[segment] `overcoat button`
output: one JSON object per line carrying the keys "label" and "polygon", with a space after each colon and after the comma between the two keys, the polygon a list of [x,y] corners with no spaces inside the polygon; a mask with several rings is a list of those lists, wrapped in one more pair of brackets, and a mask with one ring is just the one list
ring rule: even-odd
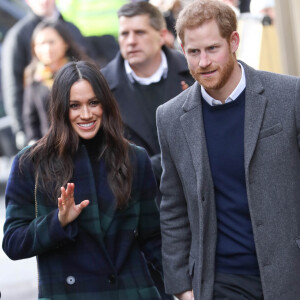
{"label": "overcoat button", "polygon": [[73,276],[68,276],[66,279],[67,284],[71,285],[75,284],[75,277]]}
{"label": "overcoat button", "polygon": [[135,229],[133,233],[134,233],[134,237],[137,238],[138,238],[138,236],[139,234],[137,229]]}

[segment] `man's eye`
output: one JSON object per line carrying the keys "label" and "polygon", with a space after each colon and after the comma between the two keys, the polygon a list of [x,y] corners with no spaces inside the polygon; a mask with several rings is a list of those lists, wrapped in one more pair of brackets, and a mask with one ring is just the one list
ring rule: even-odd
{"label": "man's eye", "polygon": [[189,52],[189,54],[194,55],[199,53],[199,50],[197,49],[191,49],[187,52]]}

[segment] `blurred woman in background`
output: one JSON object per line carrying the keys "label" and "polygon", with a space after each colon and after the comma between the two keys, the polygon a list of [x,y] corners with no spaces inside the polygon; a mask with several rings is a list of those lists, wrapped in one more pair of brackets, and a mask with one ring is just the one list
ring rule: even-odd
{"label": "blurred woman in background", "polygon": [[38,24],[33,33],[32,38],[32,62],[26,67],[24,76],[25,86],[24,91],[23,114],[23,118],[25,134],[28,143],[30,144],[42,137],[47,132],[49,125],[48,109],[50,97],[50,92],[53,82],[54,76],[58,70],[70,60],[76,60],[87,59],[86,55],[79,49],[72,39],[63,22],[59,20],[55,22],[43,21]]}

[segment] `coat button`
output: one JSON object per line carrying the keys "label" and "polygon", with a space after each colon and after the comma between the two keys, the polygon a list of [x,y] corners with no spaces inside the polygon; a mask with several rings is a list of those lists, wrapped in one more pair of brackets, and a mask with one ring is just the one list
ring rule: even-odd
{"label": "coat button", "polygon": [[75,277],[73,276],[68,276],[66,279],[67,284],[71,285],[75,284]]}
{"label": "coat button", "polygon": [[137,229],[135,229],[133,233],[135,238],[138,238],[139,234]]}
{"label": "coat button", "polygon": [[108,279],[108,281],[110,284],[114,284],[116,282],[116,278],[115,275],[111,274]]}

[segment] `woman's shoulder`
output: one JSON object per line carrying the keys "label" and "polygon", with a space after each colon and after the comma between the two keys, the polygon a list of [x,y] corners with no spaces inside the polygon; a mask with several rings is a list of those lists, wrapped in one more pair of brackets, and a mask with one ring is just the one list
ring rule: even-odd
{"label": "woman's shoulder", "polygon": [[29,146],[26,146],[17,153],[14,159],[14,163],[18,165],[20,164],[20,161],[22,161],[21,165],[25,168],[32,167],[33,163],[32,158],[29,156],[30,150],[32,147],[32,145],[27,145]]}
{"label": "woman's shoulder", "polygon": [[24,155],[28,153],[29,150],[30,152],[30,147],[31,149],[32,145],[27,145],[29,146],[26,146],[22,149],[16,154],[16,157],[19,159]]}
{"label": "woman's shoulder", "polygon": [[149,176],[153,176],[153,173],[150,159],[148,154],[146,150],[142,147],[133,144],[129,144],[129,154],[133,169],[133,173],[139,177]]}
{"label": "woman's shoulder", "polygon": [[142,161],[149,160],[149,157],[147,152],[144,148],[131,143],[129,143],[129,151],[131,158],[132,159],[136,158],[139,162],[140,160]]}

